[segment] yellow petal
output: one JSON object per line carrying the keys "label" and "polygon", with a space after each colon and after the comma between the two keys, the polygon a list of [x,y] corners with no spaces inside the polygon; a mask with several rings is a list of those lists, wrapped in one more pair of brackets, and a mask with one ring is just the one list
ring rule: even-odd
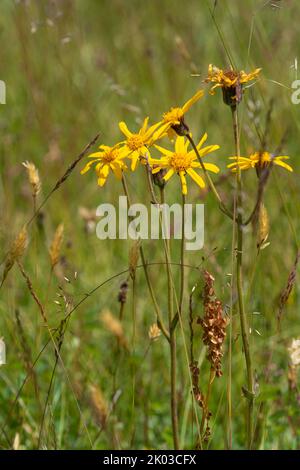
{"label": "yellow petal", "polygon": [[144,120],[142,127],[139,133],[141,134],[145,134],[148,126],[149,117],[146,117]]}
{"label": "yellow petal", "polygon": [[196,171],[192,169],[188,169],[187,172],[189,175],[196,183],[200,188],[204,188],[205,187],[205,183],[202,177],[196,173]]}
{"label": "yellow petal", "polygon": [[273,162],[275,162],[273,163],[284,168],[291,172],[293,172],[293,170],[291,166],[286,163],[276,159],[276,157]]}
{"label": "yellow petal", "polygon": [[129,130],[125,122],[124,123],[123,121],[119,123],[119,127],[122,133],[128,138],[133,134],[129,131]]}
{"label": "yellow petal", "polygon": [[206,132],[202,137],[197,145],[197,148],[198,150],[202,147],[203,143],[207,140],[208,135]]}
{"label": "yellow petal", "polygon": [[204,90],[199,90],[193,97],[184,104],[182,108],[184,114],[185,113],[186,113],[194,103],[200,99],[204,94]]}
{"label": "yellow petal", "polygon": [[185,173],[181,171],[180,173],[179,171],[179,174],[181,182],[182,190],[182,194],[185,195],[187,194],[187,185],[185,175]]}
{"label": "yellow petal", "polygon": [[93,153],[88,155],[88,158],[101,158],[103,156],[104,152],[95,152]]}
{"label": "yellow petal", "polygon": [[139,156],[138,152],[134,151],[131,155],[131,170],[134,171],[135,171],[135,170],[137,166],[137,164],[139,160]]}
{"label": "yellow petal", "polygon": [[186,153],[185,142],[185,138],[182,136],[178,136],[175,143],[175,152],[178,153]]}
{"label": "yellow petal", "polygon": [[212,172],[218,174],[220,170],[218,166],[214,164],[210,163],[204,163],[204,165],[205,169]]}
{"label": "yellow petal", "polygon": [[168,151],[170,150],[164,149],[164,148],[157,145],[155,145],[155,148],[164,155],[166,156],[170,156],[175,152]]}
{"label": "yellow petal", "polygon": [[173,176],[174,172],[174,170],[172,169],[170,169],[163,178],[166,182],[167,181]]}
{"label": "yellow petal", "polygon": [[198,150],[199,153],[201,157],[203,157],[209,153],[213,152],[214,151],[219,149],[221,147],[218,145],[210,145]]}

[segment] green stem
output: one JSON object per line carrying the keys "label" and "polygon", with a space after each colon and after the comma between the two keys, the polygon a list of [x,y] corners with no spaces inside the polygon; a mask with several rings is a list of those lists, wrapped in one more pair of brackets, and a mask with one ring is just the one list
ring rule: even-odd
{"label": "green stem", "polygon": [[195,153],[197,157],[205,176],[207,184],[210,189],[213,193],[218,202],[220,208],[229,218],[233,219],[233,215],[229,209],[227,209],[220,196],[210,176],[205,167],[203,162],[196,145],[192,137],[188,132],[186,136],[189,141],[190,142]]}
{"label": "green stem", "polygon": [[[173,293],[173,288],[171,268],[170,242],[167,234],[166,238],[165,251],[167,269],[168,291],[168,314],[170,337],[170,371],[171,393],[171,410],[172,424],[174,448],[175,450],[179,450],[179,440],[178,417],[178,405],[177,401],[176,378],[176,364],[177,360],[176,355],[176,328],[173,327],[174,314]],[[164,204],[165,202],[164,188],[161,188],[161,204]]]}
{"label": "green stem", "polygon": [[179,315],[183,314],[182,313],[184,296],[185,282],[185,271],[184,267],[185,259],[185,196],[186,195],[182,194],[182,228],[181,243],[181,247],[180,274],[181,272],[180,278],[181,276],[180,283],[180,288],[179,307]]}
{"label": "green stem", "polygon": [[[242,209],[242,186],[241,171],[238,165],[237,176],[237,259],[236,276],[238,300],[240,319],[243,346],[247,372],[247,391],[244,392],[247,400],[247,445],[249,449],[251,449],[253,437],[253,422],[254,400],[254,385],[252,361],[250,350],[249,333],[247,317],[245,310],[243,290],[242,270],[243,262],[243,232]],[[233,126],[237,157],[240,157],[240,145],[238,119],[237,107],[232,107]]]}
{"label": "green stem", "polygon": [[[166,338],[169,342],[170,336],[165,326],[156,298],[152,284],[149,274],[143,248],[141,244],[139,249],[142,263],[145,276],[150,295],[154,306],[157,318],[157,322],[159,327]],[[122,177],[122,183],[125,195],[126,195],[129,205],[131,204],[127,185],[126,180],[124,174]]]}

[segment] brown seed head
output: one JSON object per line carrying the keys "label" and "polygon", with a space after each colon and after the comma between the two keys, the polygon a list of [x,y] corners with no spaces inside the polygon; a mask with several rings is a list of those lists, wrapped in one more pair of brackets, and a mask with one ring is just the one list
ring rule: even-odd
{"label": "brown seed head", "polygon": [[223,309],[221,301],[216,298],[214,288],[214,283],[215,279],[208,271],[204,271],[204,277],[205,283],[203,293],[204,317],[198,319],[198,323],[200,323],[203,329],[203,336],[202,338],[204,343],[208,348],[208,352],[207,357],[211,364],[211,366],[214,370],[217,377],[222,376],[221,366],[221,362],[223,354],[223,345],[226,335],[226,328],[228,324],[228,319],[223,316]]}

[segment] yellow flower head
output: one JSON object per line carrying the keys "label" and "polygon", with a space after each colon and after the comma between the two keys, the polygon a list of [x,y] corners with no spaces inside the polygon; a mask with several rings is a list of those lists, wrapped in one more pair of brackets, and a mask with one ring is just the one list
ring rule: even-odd
{"label": "yellow flower head", "polygon": [[274,164],[283,167],[289,171],[293,171],[292,167],[283,161],[281,161],[290,158],[287,156],[274,156],[268,152],[264,151],[262,152],[256,152],[252,154],[248,157],[239,157],[235,156],[229,158],[235,162],[230,164],[227,166],[234,172],[236,172],[238,167],[242,170],[246,170],[252,168],[256,168],[256,170],[260,170],[267,167],[271,164]]}
{"label": "yellow flower head", "polygon": [[138,133],[132,133],[128,128],[125,122],[120,122],[119,127],[122,133],[125,135],[126,139],[123,143],[124,145],[124,155],[130,157],[131,161],[131,170],[134,171],[136,167],[139,160],[145,163],[149,156],[148,147],[152,145],[157,140],[162,136],[165,131],[166,126],[162,126],[161,122],[148,127],[149,118],[147,117],[144,121],[142,126]]}
{"label": "yellow flower head", "polygon": [[216,88],[221,87],[223,92],[223,98],[225,103],[233,106],[239,103],[242,99],[242,85],[257,78],[257,77],[261,70],[261,68],[257,68],[252,72],[247,74],[243,71],[236,71],[232,69],[226,70],[225,71],[214,66],[210,63],[208,70],[208,76],[204,82],[210,82],[214,84],[210,90],[210,94],[214,94]]}
{"label": "yellow flower head", "polygon": [[186,132],[188,132],[188,128],[184,122],[184,116],[186,112],[190,109],[192,105],[200,99],[204,94],[204,90],[199,90],[194,96],[185,103],[182,107],[178,107],[172,108],[167,112],[163,114],[163,118],[162,122],[166,125],[166,131],[168,131],[169,137],[174,137],[175,134],[182,135],[186,135]]}
{"label": "yellow flower head", "polygon": [[85,173],[90,169],[93,164],[96,164],[95,169],[96,173],[98,177],[98,185],[102,187],[105,183],[108,176],[110,170],[112,170],[115,175],[118,179],[122,179],[122,171],[126,169],[126,165],[123,160],[126,156],[122,148],[118,145],[111,147],[104,145],[99,146],[100,151],[93,153],[87,157],[91,159],[81,171],[81,175]]}
{"label": "yellow flower head", "polygon": [[[181,181],[182,191],[183,195],[187,194],[186,174],[188,174],[196,183],[200,188],[205,188],[205,181],[195,170],[201,167],[194,150],[188,151],[189,141],[182,136],[178,136],[175,142],[175,151],[170,151],[157,145],[154,146],[160,151],[163,156],[159,159],[150,158],[149,162],[152,167],[152,173],[154,174],[163,169],[168,170],[163,179],[167,182],[176,172],[179,176]],[[197,149],[201,157],[218,149],[219,145],[211,145],[202,148],[203,143],[207,140],[207,134],[205,133],[197,146]],[[209,163],[204,163],[205,169],[214,173],[218,173],[219,169],[216,165]]]}

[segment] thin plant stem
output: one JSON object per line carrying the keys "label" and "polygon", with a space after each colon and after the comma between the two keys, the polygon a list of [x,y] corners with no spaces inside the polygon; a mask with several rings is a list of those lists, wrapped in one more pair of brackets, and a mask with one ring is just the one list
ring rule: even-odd
{"label": "thin plant stem", "polygon": [[210,370],[210,374],[207,389],[206,395],[204,401],[204,406],[200,428],[201,436],[204,437],[203,435],[205,423],[207,421],[209,410],[209,400],[211,392],[212,384],[214,380],[215,376],[215,371],[212,367]]}
{"label": "thin plant stem", "polygon": [[220,209],[231,219],[233,219],[233,215],[230,210],[226,208],[225,204],[223,203],[222,199],[217,190],[209,174],[206,169],[198,150],[196,145],[190,133],[187,133],[186,136],[189,141],[190,142],[199,162],[204,173],[205,178],[208,186],[214,195],[218,202]]}
{"label": "thin plant stem", "polygon": [[180,262],[181,266],[180,272],[181,272],[180,292],[179,303],[179,315],[183,314],[182,313],[184,296],[185,282],[185,271],[184,267],[185,257],[185,201],[186,199],[184,194],[182,194],[182,224],[181,245],[181,258]]}
{"label": "thin plant stem", "polygon": [[[158,324],[162,332],[168,341],[170,336],[165,326],[156,298],[150,277],[148,271],[147,265],[142,244],[139,248],[141,259],[146,280],[149,291],[155,310]],[[122,176],[122,181],[123,189],[128,201],[129,206],[131,204],[130,199],[129,193],[126,180],[124,174]]]}
{"label": "thin plant stem", "polygon": [[[236,275],[238,302],[239,308],[241,330],[244,354],[245,358],[247,374],[247,390],[244,390],[244,394],[247,400],[247,447],[251,449],[253,437],[253,423],[254,401],[254,383],[252,361],[250,350],[249,334],[249,330],[246,312],[245,311],[243,287],[242,275],[243,259],[243,232],[242,209],[242,186],[241,171],[238,164],[238,167],[236,176],[237,186],[237,248]],[[237,157],[239,158],[240,154],[240,143],[237,106],[231,108],[232,110],[232,114],[234,137]]]}
{"label": "thin plant stem", "polygon": [[[171,393],[171,402],[170,400],[172,423],[173,437],[174,449],[179,450],[179,439],[178,416],[177,389],[176,391],[176,365],[177,361],[176,352],[176,329],[173,324],[174,316],[173,289],[173,285],[171,267],[171,262],[170,243],[168,235],[166,233],[165,247],[165,251],[167,271],[168,291],[168,314],[170,337],[170,371]],[[161,188],[161,204],[165,204],[165,195],[164,188]],[[165,230],[163,226],[161,230]]]}
{"label": "thin plant stem", "polygon": [[132,336],[132,409],[131,413],[132,419],[132,429],[130,445],[131,448],[134,448],[134,442],[136,430],[135,421],[135,412],[136,380],[136,366],[135,362],[136,334],[136,304],[137,300],[136,295],[136,277],[134,272],[132,276],[132,321],[133,325]]}

